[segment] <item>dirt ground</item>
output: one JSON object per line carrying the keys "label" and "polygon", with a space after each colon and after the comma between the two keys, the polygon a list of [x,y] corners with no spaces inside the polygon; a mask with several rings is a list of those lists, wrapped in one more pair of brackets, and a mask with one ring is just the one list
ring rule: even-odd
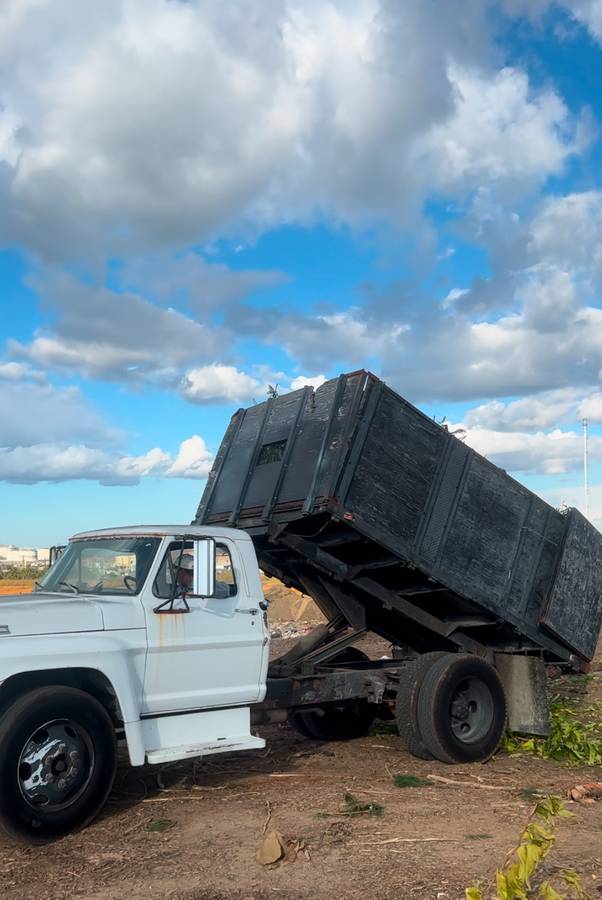
{"label": "dirt ground", "polygon": [[[258,729],[268,742],[265,751],[219,756],[161,767],[129,768],[124,757],[110,801],[100,818],[82,832],[42,847],[18,847],[0,838],[0,896],[5,900],[58,900],[75,897],[96,900],[163,898],[174,900],[261,900],[278,897],[295,900],[461,900],[465,887],[480,879],[489,884],[496,867],[502,865],[534,808],[534,791],[564,795],[573,784],[602,779],[601,769],[573,768],[554,762],[501,754],[484,765],[450,766],[417,760],[406,754],[394,734],[377,734],[347,743],[323,744],[303,738],[285,724]],[[547,878],[570,866],[580,872],[591,898],[602,897],[602,801],[587,806],[571,804],[576,817],[559,822],[557,842],[542,870]],[[602,643],[593,673],[586,679],[564,679],[552,685],[589,709],[602,710]],[[264,833],[274,829],[300,843],[297,858],[271,869],[258,864],[255,855]],[[462,784],[435,782],[428,787],[398,788],[392,783],[395,774],[436,775]],[[377,803],[383,807],[382,815],[347,815],[344,797],[348,792],[364,804]],[[387,645],[370,638],[365,646],[374,657],[382,654]],[[289,641],[273,641],[274,654],[282,653]]]}

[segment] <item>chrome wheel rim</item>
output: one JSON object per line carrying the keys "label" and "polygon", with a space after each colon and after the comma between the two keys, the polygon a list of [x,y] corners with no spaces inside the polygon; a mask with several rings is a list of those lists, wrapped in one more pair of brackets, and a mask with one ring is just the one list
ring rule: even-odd
{"label": "chrome wheel rim", "polygon": [[17,765],[17,778],[20,792],[26,803],[36,810],[56,813],[74,804],[82,795],[90,782],[95,766],[95,758],[92,742],[87,732],[80,724],[68,719],[54,719],[37,728],[25,742]]}

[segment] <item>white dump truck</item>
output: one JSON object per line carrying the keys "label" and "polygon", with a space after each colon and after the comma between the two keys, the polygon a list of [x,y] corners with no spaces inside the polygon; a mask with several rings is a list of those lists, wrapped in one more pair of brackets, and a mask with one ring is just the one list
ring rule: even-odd
{"label": "white dump truck", "polygon": [[[3,598],[0,607],[0,823],[11,835],[49,837],[87,823],[102,807],[112,787],[116,763],[116,737],[124,737],[131,764],[158,763],[206,754],[263,747],[265,742],[250,732],[250,708],[265,697],[269,647],[265,605],[253,544],[246,533],[225,528],[135,527],[77,534],[32,594]],[[186,566],[194,568],[190,582]]]}
{"label": "white dump truck", "polygon": [[[541,735],[548,732],[545,665],[583,673],[594,655],[602,619],[602,536],[577,510],[556,511],[367,373],[358,372],[236,412],[225,434],[193,525],[128,527],[77,534],[31,594],[0,600],[0,826],[16,838],[47,839],[88,823],[102,807],[114,782],[117,741],[123,740],[132,766],[263,747],[265,741],[251,732],[255,724],[286,720],[301,733],[314,740],[350,739],[368,733],[375,717],[396,719],[401,740],[414,756],[450,763],[484,760],[496,751],[505,729]],[[269,663],[269,632],[258,562],[264,572],[313,597],[327,620]],[[388,641],[392,649],[376,661],[353,646],[369,631]]]}

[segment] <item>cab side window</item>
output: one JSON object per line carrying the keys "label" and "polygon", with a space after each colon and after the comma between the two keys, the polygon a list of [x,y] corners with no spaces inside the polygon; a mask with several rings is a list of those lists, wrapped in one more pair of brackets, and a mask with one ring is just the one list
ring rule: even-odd
{"label": "cab side window", "polygon": [[[192,594],[193,588],[193,570],[190,566],[193,554],[193,545],[192,541],[186,541],[182,548],[182,542],[177,541],[170,543],[153,584],[153,592],[156,597],[166,599],[172,596],[176,582],[175,592],[176,596],[180,596],[184,593]],[[227,546],[216,542],[216,558],[215,585],[213,597],[217,599],[237,596],[237,583],[230,552]]]}
{"label": "cab side window", "polygon": [[[168,599],[175,592],[176,596],[181,594],[185,587],[184,580],[181,573],[182,584],[178,584],[178,564],[183,557],[190,561],[193,551],[193,542],[185,542],[182,548],[182,541],[170,543],[153,584],[153,592],[156,597]],[[174,591],[174,582],[177,583]],[[193,590],[191,584],[189,590]]]}
{"label": "cab side window", "polygon": [[215,589],[214,594],[215,598],[236,596],[237,592],[237,586],[235,574],[229,549],[226,545],[217,543],[216,546],[216,558]]}

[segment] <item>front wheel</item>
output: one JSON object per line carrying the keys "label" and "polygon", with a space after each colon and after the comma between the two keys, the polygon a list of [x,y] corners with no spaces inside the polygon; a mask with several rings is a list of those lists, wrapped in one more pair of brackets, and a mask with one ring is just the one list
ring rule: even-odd
{"label": "front wheel", "polygon": [[116,748],[114,728],[107,711],[94,697],[78,689],[51,686],[34,690],[17,699],[0,720],[0,825],[10,836],[23,840],[48,840],[88,824],[104,805],[114,781],[116,765]]}

